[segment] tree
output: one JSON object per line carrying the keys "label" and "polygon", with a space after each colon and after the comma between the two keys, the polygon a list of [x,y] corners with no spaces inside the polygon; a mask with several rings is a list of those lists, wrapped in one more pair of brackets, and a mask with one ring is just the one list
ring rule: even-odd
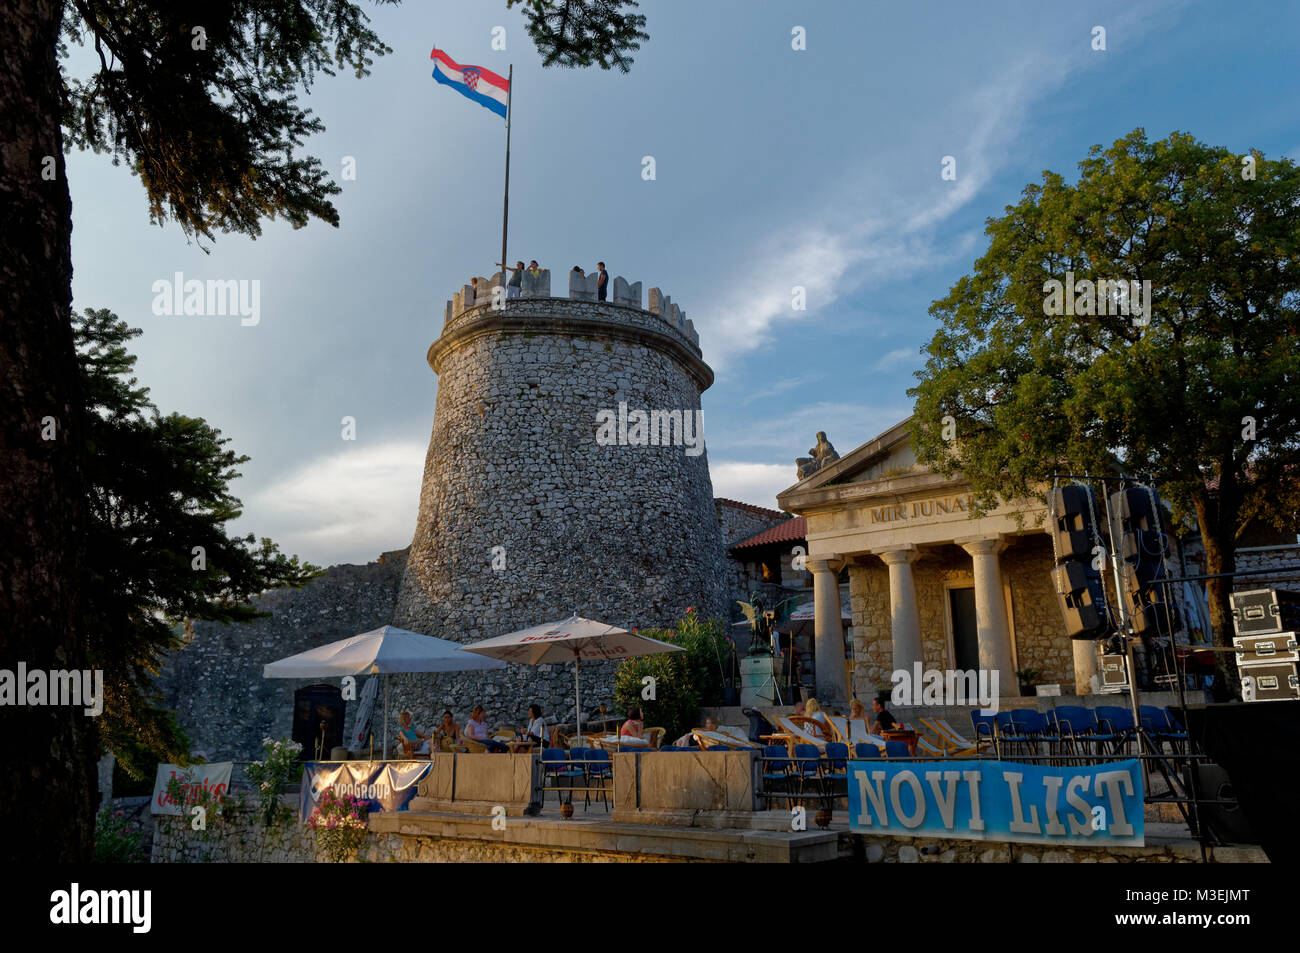
{"label": "tree", "polygon": [[[916,399],[913,437],[919,459],[948,476],[959,468],[972,483],[979,512],[1002,499],[1021,499],[1040,494],[1045,476],[1055,471],[1108,473],[1113,466],[1155,479],[1177,522],[1194,512],[1202,534],[1210,574],[1233,571],[1236,538],[1249,520],[1259,517],[1293,530],[1300,508],[1300,337],[1300,171],[1291,161],[1209,147],[1180,132],[1151,143],[1140,128],[1105,150],[1094,145],[1074,186],[1052,172],[1024,190],[1021,202],[987,224],[990,248],[929,312],[943,324],[926,348],[927,362],[910,394]],[[1230,639],[1229,580],[1211,580],[1208,586],[1213,626],[1222,645]],[[1097,280],[1150,282],[1150,314],[1134,316],[1134,288],[1095,287]],[[945,414],[956,419],[956,442],[943,440]],[[1069,315],[1064,311],[1067,278],[1076,282]]]}
{"label": "tree", "polygon": [[[88,502],[83,468],[86,434],[71,327],[71,205],[63,158],[65,146],[108,150],[142,179],[154,222],[175,221],[188,236],[211,242],[217,230],[258,235],[261,219],[283,216],[297,228],[314,218],[338,224],[331,198],[338,190],[315,158],[303,154],[303,139],[322,125],[295,97],[319,74],[345,67],[364,77],[374,57],[388,52],[358,4],[342,0],[203,0],[14,0],[0,19],[0,143],[0,356],[0,622],[7,631],[0,668],[84,669],[89,648],[84,572]],[[8,722],[15,747],[0,766],[3,809],[23,812],[9,827],[25,834],[7,841],[4,856],[30,856],[39,835],[41,857],[54,860],[86,860],[92,850],[95,741],[85,719],[55,707],[23,707]],[[627,3],[530,3],[523,12],[548,64],[625,66],[638,37],[628,35]],[[59,65],[71,42],[88,44],[99,60],[89,77],[67,76]]]}
{"label": "tree", "polygon": [[[200,418],[159,414],[131,374],[136,360],[125,345],[140,334],[108,310],[89,309],[72,317],[88,410],[86,475],[91,489],[86,586],[91,618],[89,652],[92,664],[105,672],[105,698],[100,741],[120,756],[124,769],[138,778],[158,760],[182,763],[188,759],[188,743],[152,686],[167,653],[185,644],[178,631],[192,633],[192,621],[239,622],[266,615],[252,608],[248,600],[268,589],[304,585],[321,570],[280,553],[270,539],[228,537],[224,524],[241,516],[240,501],[231,495],[229,485],[246,459],[225,448],[230,441]],[[143,748],[154,758],[145,761]]]}

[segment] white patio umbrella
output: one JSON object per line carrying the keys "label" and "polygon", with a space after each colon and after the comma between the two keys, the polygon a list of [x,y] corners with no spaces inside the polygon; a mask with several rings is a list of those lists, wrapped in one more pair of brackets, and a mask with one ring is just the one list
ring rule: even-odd
{"label": "white patio umbrella", "polygon": [[[315,648],[265,665],[263,678],[297,678],[340,677],[346,675],[471,671],[503,669],[504,663],[467,652],[464,645],[386,625],[378,629]],[[384,750],[387,751],[388,729],[388,679],[384,678]]]}
{"label": "white patio umbrella", "polygon": [[465,651],[511,662],[532,665],[573,661],[575,665],[575,715],[577,733],[581,735],[580,680],[580,660],[620,660],[652,654],[685,651],[682,647],[673,645],[597,621],[582,618],[575,615],[565,620],[540,625],[467,645]]}

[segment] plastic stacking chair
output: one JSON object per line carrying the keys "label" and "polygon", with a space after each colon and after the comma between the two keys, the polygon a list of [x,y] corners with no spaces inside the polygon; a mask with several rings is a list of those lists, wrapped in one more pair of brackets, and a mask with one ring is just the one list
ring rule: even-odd
{"label": "plastic stacking chair", "polygon": [[598,782],[602,802],[607,811],[609,807],[608,795],[613,776],[613,766],[608,751],[601,749],[591,749],[586,752],[586,770],[589,781]]}
{"label": "plastic stacking chair", "polygon": [[770,809],[774,798],[780,795],[786,796],[788,808],[793,806],[791,764],[786,747],[782,745],[766,745],[763,750],[762,774],[764,794],[768,808]]}
{"label": "plastic stacking chair", "polygon": [[[548,787],[557,791],[557,802],[563,800],[562,791],[564,787],[572,788],[574,779],[582,778],[586,772],[581,768],[576,768],[570,763],[568,753],[564,749],[545,748],[542,755],[543,788],[542,797],[544,804],[546,791]],[[567,782],[562,788],[560,781]],[[572,801],[570,793],[569,804]]]}
{"label": "plastic stacking chair", "polygon": [[972,710],[970,714],[977,749],[985,746],[996,749],[997,744],[996,715],[981,715],[978,710]]}
{"label": "plastic stacking chair", "polygon": [[1099,723],[1105,731],[1113,736],[1112,753],[1118,753],[1128,746],[1134,736],[1136,729],[1130,709],[1114,706],[1097,706],[1094,710]]}
{"label": "plastic stacking chair", "polygon": [[847,798],[847,762],[849,758],[849,749],[847,744],[840,742],[830,742],[826,746],[823,776],[823,782],[826,793],[831,799]]}
{"label": "plastic stacking chair", "polygon": [[905,742],[896,740],[890,740],[886,742],[885,758],[906,758],[910,757],[910,751],[908,746]]}
{"label": "plastic stacking chair", "polygon": [[867,742],[860,742],[855,744],[854,749],[855,757],[860,760],[877,759],[881,758],[881,749],[873,743]]}
{"label": "plastic stacking chair", "polygon": [[1169,742],[1172,750],[1177,752],[1179,743],[1186,740],[1186,733],[1173,724],[1167,708],[1163,709],[1155,706],[1141,705],[1139,710],[1143,727],[1159,748],[1165,741]]}
{"label": "plastic stacking chair", "polygon": [[1078,756],[1081,764],[1086,759],[1094,756],[1115,740],[1113,735],[1101,729],[1094,711],[1082,706],[1058,706],[1049,713],[1056,734],[1061,740],[1062,750]]}
{"label": "plastic stacking chair", "polygon": [[816,745],[808,744],[795,744],[793,755],[794,774],[799,779],[799,792],[802,800],[807,787],[811,786],[815,789],[819,788],[822,774],[821,752]]}

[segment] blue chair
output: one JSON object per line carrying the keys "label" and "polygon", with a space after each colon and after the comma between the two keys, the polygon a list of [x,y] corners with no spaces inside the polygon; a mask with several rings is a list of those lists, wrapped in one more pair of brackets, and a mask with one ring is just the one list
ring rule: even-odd
{"label": "blue chair", "polygon": [[1117,753],[1123,749],[1133,737],[1136,730],[1132,714],[1129,709],[1116,706],[1096,706],[1095,711],[1099,724],[1105,731],[1113,736],[1112,753]]}
{"label": "blue chair", "polygon": [[973,709],[970,714],[974,733],[977,751],[984,745],[995,747],[997,735],[996,728],[996,715],[981,715],[977,709]]}
{"label": "blue chair", "polygon": [[1048,713],[1054,723],[1054,730],[1064,745],[1082,757],[1096,753],[1099,745],[1104,745],[1115,740],[1112,734],[1102,731],[1094,711],[1082,706],[1059,706]]}
{"label": "blue chair", "polygon": [[1187,735],[1173,720],[1168,708],[1162,709],[1155,706],[1141,705],[1139,711],[1143,727],[1158,747],[1168,740],[1172,750],[1177,751],[1179,743],[1186,740]]}
{"label": "blue chair", "polygon": [[905,742],[896,740],[886,740],[885,757],[890,759],[897,758],[906,758],[910,757],[910,751],[908,746]]}
{"label": "blue chair", "polygon": [[857,742],[854,747],[854,752],[855,756],[858,760],[879,759],[881,755],[879,747],[873,743],[867,742]]}
{"label": "blue chair", "polygon": [[599,783],[600,796],[607,811],[609,806],[607,780],[612,784],[613,772],[613,765],[608,751],[600,749],[587,749],[586,754],[586,767],[588,779]]}
{"label": "blue chair", "polygon": [[816,745],[808,744],[795,744],[793,754],[793,773],[799,781],[799,790],[801,799],[810,781],[814,788],[819,788],[822,774],[821,752]]}
{"label": "blue chair", "polygon": [[828,742],[825,747],[825,759],[823,775],[823,782],[829,795],[834,798],[847,797],[847,764],[849,757],[849,749],[847,744],[840,742]]}
{"label": "blue chair", "polygon": [[788,807],[793,807],[791,765],[786,747],[782,745],[768,745],[763,748],[762,766],[763,794],[770,810],[774,798],[780,793],[786,797]]}
{"label": "blue chair", "polygon": [[[558,802],[563,800],[560,782],[565,781],[565,787],[572,788],[574,780],[585,777],[585,770],[572,764],[569,759],[569,753],[563,749],[553,748],[544,748],[542,755],[543,791],[542,798],[544,804],[547,787],[556,790]],[[571,793],[568,803],[572,803]]]}

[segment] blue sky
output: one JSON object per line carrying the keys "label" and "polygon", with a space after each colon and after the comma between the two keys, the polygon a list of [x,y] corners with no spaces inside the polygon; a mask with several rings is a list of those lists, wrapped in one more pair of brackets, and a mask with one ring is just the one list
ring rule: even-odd
{"label": "blue sky", "polygon": [[[393,49],[366,79],[321,77],[307,100],[328,128],[309,143],[342,187],[339,229],[317,222],[300,231],[272,221],[259,239],[221,235],[208,255],[172,225],[151,226],[139,180],[104,156],[73,154],[67,164],[73,200],[74,307],[108,307],[145,333],[135,341],[139,376],[161,409],[205,417],[251,458],[234,487],[246,510],[236,529],[270,536],[314,563],[365,562],[411,541],[437,384],[424,354],[441,327],[443,302],[473,275],[488,275],[499,254],[504,125],[496,116],[431,80],[430,49],[437,44],[461,62],[515,74],[509,258],[535,258],[558,273],[604,260],[612,273],[665,289],[694,322],[718,381],[702,398],[714,493],[772,507],[819,429],[845,454],[909,414],[907,391],[935,325],[926,311],[983,253],[983,226],[1047,168],[1073,178],[1088,148],[1143,126],[1153,139],[1178,129],[1233,150],[1300,157],[1300,73],[1295,68],[1300,5],[1262,3],[806,3],[644,0],[649,40],[629,73],[543,69],[515,11],[501,1],[423,2],[371,9],[375,28]],[[260,280],[261,323],[242,327],[238,317],[154,316],[152,284],[180,270],[187,278]],[[807,310],[791,308],[793,286],[807,288]],[[1106,27],[1106,51],[1091,49],[1093,26]],[[491,50],[492,28],[505,26],[506,51]],[[341,439],[343,416],[356,418],[356,441]],[[956,181],[941,180],[941,161],[956,158]],[[806,50],[790,48],[794,26],[806,28]],[[640,176],[645,155],[655,156],[656,180]],[[348,156],[355,158],[356,180],[338,178]]]}

